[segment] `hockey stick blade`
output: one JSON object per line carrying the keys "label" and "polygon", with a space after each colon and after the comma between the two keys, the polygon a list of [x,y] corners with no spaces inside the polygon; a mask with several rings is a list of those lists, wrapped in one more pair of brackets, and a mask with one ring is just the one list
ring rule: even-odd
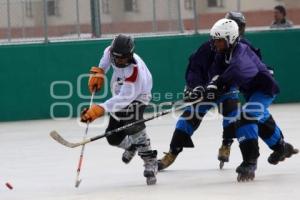
{"label": "hockey stick blade", "polygon": [[77,180],[75,184],[75,187],[78,188],[82,180],[80,179],[81,180]]}
{"label": "hockey stick blade", "polygon": [[63,145],[70,148],[74,148],[82,145],[86,143],[87,141],[84,140],[84,141],[77,143],[72,143],[67,141],[55,131],[51,131],[50,134],[50,135],[54,140]]}

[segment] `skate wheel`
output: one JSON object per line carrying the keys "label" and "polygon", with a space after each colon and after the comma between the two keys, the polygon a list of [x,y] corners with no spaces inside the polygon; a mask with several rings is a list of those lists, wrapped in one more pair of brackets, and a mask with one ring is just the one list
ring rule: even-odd
{"label": "skate wheel", "polygon": [[220,161],[219,168],[222,169],[223,169],[224,165],[224,162],[222,161]]}
{"label": "skate wheel", "polygon": [[146,181],[147,183],[147,185],[152,185],[156,184],[157,180],[156,177],[147,177]]}
{"label": "skate wheel", "polygon": [[238,174],[237,179],[238,182],[241,182],[242,180],[242,175],[240,174]]}
{"label": "skate wheel", "polygon": [[240,182],[246,182],[253,181],[255,177],[255,174],[250,174],[246,175],[238,174],[237,181]]}

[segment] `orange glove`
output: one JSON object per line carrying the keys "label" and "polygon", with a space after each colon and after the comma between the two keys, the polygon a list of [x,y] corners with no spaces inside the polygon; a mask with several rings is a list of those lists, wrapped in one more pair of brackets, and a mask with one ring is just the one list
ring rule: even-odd
{"label": "orange glove", "polygon": [[81,112],[81,122],[85,122],[85,123],[94,121],[95,119],[100,117],[104,115],[105,111],[105,109],[99,105],[95,104],[94,104],[89,108],[90,109],[86,108]]}
{"label": "orange glove", "polygon": [[103,69],[98,67],[92,67],[90,70],[90,75],[88,85],[90,92],[93,93],[95,91],[97,91],[101,89],[102,85],[103,85],[104,79],[105,74]]}

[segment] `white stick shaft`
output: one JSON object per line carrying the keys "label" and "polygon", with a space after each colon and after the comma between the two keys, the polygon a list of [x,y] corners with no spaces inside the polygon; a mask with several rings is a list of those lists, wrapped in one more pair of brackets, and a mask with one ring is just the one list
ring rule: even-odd
{"label": "white stick shaft", "polygon": [[[83,145],[82,146],[80,156],[77,169],[76,181],[75,182],[75,187],[79,187],[79,185],[81,181],[79,176],[80,176],[81,167],[82,165],[84,152],[85,148],[85,144]],[[89,127],[89,122],[87,122],[87,124],[83,138],[84,141],[86,139]],[[89,107],[90,109],[92,105],[95,92],[93,92],[91,96]]]}

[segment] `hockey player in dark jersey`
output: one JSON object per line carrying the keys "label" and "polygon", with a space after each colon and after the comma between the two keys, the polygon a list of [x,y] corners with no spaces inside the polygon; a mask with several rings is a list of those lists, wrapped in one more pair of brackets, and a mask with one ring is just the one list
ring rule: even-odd
{"label": "hockey player in dark jersey", "polygon": [[[221,98],[215,102],[201,103],[186,108],[176,124],[176,127],[171,140],[169,152],[165,153],[164,157],[158,161],[158,169],[161,170],[165,169],[173,163],[180,152],[185,148],[192,148],[194,145],[191,138],[193,134],[197,129],[206,113],[212,108],[218,106],[221,114],[224,116],[223,121],[223,135],[227,137],[223,141],[223,145],[228,147],[232,144],[235,131],[235,122],[234,118],[238,115],[238,92],[235,87],[231,87],[227,93],[223,94]],[[210,79],[212,78],[210,68],[214,59],[215,53],[211,48],[211,43],[209,40],[199,48],[196,53],[192,54],[189,60],[188,68],[186,74],[186,87],[184,93],[184,97],[186,101],[193,101],[200,97],[204,91],[205,86],[208,84]],[[228,156],[225,160],[223,161],[228,161]]]}
{"label": "hockey player in dark jersey", "polygon": [[[239,28],[239,42],[243,43],[250,47],[251,50],[258,56],[261,61],[262,57],[261,52],[259,48],[255,48],[244,36],[246,27],[246,19],[244,15],[240,12],[236,12],[233,11],[229,12],[225,15],[225,18],[233,20],[236,22]],[[231,145],[233,141],[232,137],[236,137],[233,133],[223,132],[223,141],[221,147],[219,148],[218,159],[220,162],[220,167],[222,167],[224,163],[229,161],[230,151]],[[272,68],[268,66],[269,73],[270,72],[273,76],[274,72]],[[218,60],[218,61],[223,63],[219,63],[222,65],[227,65],[224,61],[224,59]]]}
{"label": "hockey player in dark jersey", "polygon": [[[197,51],[190,56],[189,61],[185,75],[186,84],[185,95],[187,98],[191,97],[195,98],[198,94],[202,92],[204,87],[208,84],[212,73],[210,70],[216,53],[212,47],[212,41],[207,41],[200,46]],[[165,153],[164,157],[158,161],[159,170],[165,169],[174,162],[178,154],[182,151],[183,147],[192,147],[193,145],[191,141],[188,142],[191,144],[186,144],[195,130],[197,129],[201,122],[202,117],[206,114],[210,107],[200,109],[198,110],[200,117],[195,116],[191,119],[187,120],[186,118],[191,114],[190,108],[186,109],[177,123],[170,146],[169,152]],[[224,163],[229,161],[230,151],[231,145],[235,136],[235,122],[234,118],[237,114],[238,103],[239,103],[238,97],[236,89],[231,95],[227,95],[223,97],[222,101],[217,102],[222,108],[220,110],[224,117],[223,124],[223,139],[221,147],[219,148],[218,159],[220,162],[220,168],[222,168]],[[226,18],[235,20],[239,26],[240,35],[244,35],[246,25],[246,21],[244,15],[238,12],[230,12],[225,15]],[[245,43],[261,58],[261,54],[259,49],[255,48],[244,37],[240,37],[240,42]]]}
{"label": "hockey player in dark jersey", "polygon": [[292,145],[284,141],[283,135],[280,129],[275,122],[268,109],[279,92],[279,88],[277,83],[272,76],[266,66],[252,50],[249,46],[238,41],[239,33],[239,28],[235,21],[228,19],[221,19],[215,23],[210,32],[213,42],[215,48],[218,53],[215,58],[217,60],[222,55],[228,65],[224,69],[224,65],[213,65],[214,71],[219,73],[212,80],[206,88],[206,95],[212,96],[216,100],[220,98],[218,94],[225,88],[235,84],[243,94],[246,100],[245,104],[240,115],[237,125],[236,135],[240,145],[243,161],[237,168],[236,171],[238,174],[238,181],[244,181],[253,180],[255,175],[255,171],[257,167],[257,160],[259,156],[258,137],[259,135],[264,141],[273,151],[269,157],[268,162],[274,165],[298,152]]}

